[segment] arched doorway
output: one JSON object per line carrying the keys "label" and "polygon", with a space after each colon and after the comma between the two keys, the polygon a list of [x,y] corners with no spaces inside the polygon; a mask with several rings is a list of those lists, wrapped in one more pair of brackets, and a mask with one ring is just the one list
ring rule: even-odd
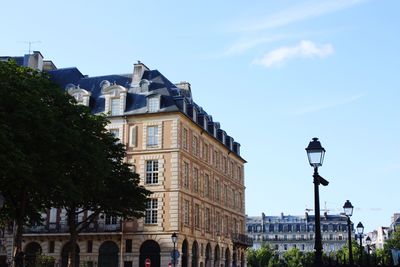
{"label": "arched doorway", "polygon": [[194,241],[192,247],[192,267],[198,267],[198,262],[199,258],[198,251],[198,245],[197,241]]}
{"label": "arched doorway", "polygon": [[98,267],[118,267],[118,255],[119,249],[116,243],[112,241],[104,241],[99,248],[98,265]]}
{"label": "arched doorway", "polygon": [[188,267],[188,243],[186,239],[185,239],[182,244],[182,267]]}
{"label": "arched doorway", "polygon": [[[62,250],[61,257],[62,255],[62,267],[68,267],[68,260],[70,252],[72,247],[70,242],[69,242],[65,244]],[[75,266],[79,266],[80,262],[80,254],[79,256],[80,251],[79,247],[76,243],[75,246]]]}
{"label": "arched doorway", "polygon": [[209,242],[206,247],[205,256],[205,267],[211,267],[211,246]]}
{"label": "arched doorway", "polygon": [[151,240],[146,240],[148,241],[143,242],[140,248],[140,250],[139,267],[144,267],[145,265],[145,261],[146,259],[150,259],[152,267],[160,267],[160,248],[159,244],[155,241]]}
{"label": "arched doorway", "polygon": [[0,245],[0,267],[6,267],[8,266],[7,261],[7,251],[5,246],[4,245]]}
{"label": "arched doorway", "polygon": [[230,267],[230,252],[229,248],[226,248],[225,253],[225,267]]}
{"label": "arched doorway", "polygon": [[36,242],[32,242],[26,245],[24,253],[25,253],[25,266],[27,267],[31,267],[36,266],[36,259],[39,254],[41,254],[42,250],[41,246]]}
{"label": "arched doorway", "polygon": [[214,253],[214,267],[219,267],[220,257],[220,250],[219,245],[216,245]]}
{"label": "arched doorway", "polygon": [[237,267],[237,259],[238,261],[237,256],[237,249],[235,246],[233,250],[232,261],[232,265],[233,267]]}

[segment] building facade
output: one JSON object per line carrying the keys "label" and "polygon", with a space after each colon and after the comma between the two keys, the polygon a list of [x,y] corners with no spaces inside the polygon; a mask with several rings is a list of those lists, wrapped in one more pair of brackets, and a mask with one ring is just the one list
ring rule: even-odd
{"label": "building facade", "polygon": [[[132,164],[133,170],[140,175],[141,184],[152,192],[147,204],[147,209],[144,218],[124,221],[103,214],[84,232],[79,235],[77,261],[88,266],[128,267],[133,266],[144,266],[146,261],[150,261],[152,266],[167,266],[171,261],[173,246],[171,236],[174,232],[178,236],[176,246],[178,259],[175,266],[245,266],[245,249],[252,244],[245,234],[245,213],[244,160],[240,154],[240,144],[234,141],[206,111],[195,103],[192,97],[190,84],[186,82],[173,84],[157,70],[151,70],[141,62],[136,63],[131,74],[90,77],[84,75],[76,68],[57,69],[51,61],[44,61],[39,52],[19,58],[13,58],[20,64],[48,72],[52,80],[76,99],[79,104],[89,106],[94,114],[107,114],[110,121],[108,128],[127,148],[126,161]],[[68,230],[65,219],[65,210],[51,209],[44,216],[46,224],[27,228],[24,234],[23,249],[28,259],[38,252],[54,257],[59,266],[66,267]],[[11,257],[12,237],[5,235],[2,243]],[[0,60],[8,60],[7,56]]]}
{"label": "building facade", "polygon": [[[264,244],[268,244],[281,255],[288,250],[292,248],[296,248],[303,252],[313,252],[315,241],[315,216],[307,213],[303,216],[294,216],[281,214],[280,216],[266,216],[263,212],[261,216],[248,216],[246,219],[246,225],[247,233],[253,240],[253,248],[257,249]],[[347,243],[348,238],[347,229],[347,217],[340,215],[332,215],[325,213],[321,217],[321,231],[323,248],[323,252],[327,254],[333,253],[338,250]]]}

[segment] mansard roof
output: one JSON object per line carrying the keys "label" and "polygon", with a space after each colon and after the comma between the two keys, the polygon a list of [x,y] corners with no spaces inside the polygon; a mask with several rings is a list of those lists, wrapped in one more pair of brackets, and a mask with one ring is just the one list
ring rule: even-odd
{"label": "mansard roof", "polygon": [[[144,114],[149,112],[147,108],[147,100],[149,97],[156,96],[160,97],[160,108],[158,112],[167,112],[176,111],[181,112],[202,128],[226,147],[228,150],[233,152],[244,161],[240,156],[240,144],[236,142],[221,129],[219,122],[213,122],[212,116],[207,114],[205,110],[194,102],[192,97],[190,91],[176,86],[157,70],[144,70],[140,83],[146,83],[146,90],[142,90],[140,85],[135,84],[132,80],[133,74],[106,75],[94,77],[90,77],[81,73],[76,67],[71,68],[66,68],[47,71],[53,81],[66,91],[69,86],[76,86],[87,91],[91,94],[90,99],[89,106],[93,113],[105,112],[105,99],[102,90],[102,83],[106,82],[112,85],[116,85],[121,86],[127,90],[125,111],[122,115]],[[197,117],[194,119],[193,110],[196,110]]]}

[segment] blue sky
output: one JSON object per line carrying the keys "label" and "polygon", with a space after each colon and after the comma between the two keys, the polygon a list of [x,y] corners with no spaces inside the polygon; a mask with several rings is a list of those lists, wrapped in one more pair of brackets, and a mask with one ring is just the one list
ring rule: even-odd
{"label": "blue sky", "polygon": [[27,40],[32,42],[32,49],[41,51],[45,58],[53,60],[57,67],[78,67],[83,73],[91,76],[131,72],[134,63],[139,59],[152,69],[158,69],[173,82],[186,81],[191,82],[194,99],[237,141],[242,144],[242,155],[248,162],[246,166],[246,214],[253,215],[303,214],[306,208],[313,208],[312,168],[308,164],[305,149],[312,137],[319,137],[327,152],[320,174],[330,181],[329,187],[320,187],[321,207],[326,207],[330,213],[339,213],[348,198],[355,207],[353,222],[362,221],[368,231],[390,224],[390,219],[394,212],[399,212],[400,140],[399,106],[400,66],[399,1],[392,0],[284,1],[67,1],[15,1],[3,2],[0,26],[2,37],[0,55],[21,55],[28,52]]}

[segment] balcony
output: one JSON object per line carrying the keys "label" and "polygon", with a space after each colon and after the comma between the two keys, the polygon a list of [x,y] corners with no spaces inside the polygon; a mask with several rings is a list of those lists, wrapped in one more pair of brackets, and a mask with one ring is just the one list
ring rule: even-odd
{"label": "balcony", "polygon": [[[25,226],[24,229],[24,234],[40,234],[69,233],[69,228],[67,224],[65,223],[51,223],[47,225],[31,226]],[[121,225],[121,221],[115,224],[94,223],[90,224],[87,228],[80,232],[83,233],[93,233],[116,232],[121,232],[122,228]]]}
{"label": "balcony", "polygon": [[247,247],[252,247],[253,245],[253,240],[249,236],[242,234],[236,234],[234,233],[231,235],[232,241],[233,242],[235,246],[236,245]]}

